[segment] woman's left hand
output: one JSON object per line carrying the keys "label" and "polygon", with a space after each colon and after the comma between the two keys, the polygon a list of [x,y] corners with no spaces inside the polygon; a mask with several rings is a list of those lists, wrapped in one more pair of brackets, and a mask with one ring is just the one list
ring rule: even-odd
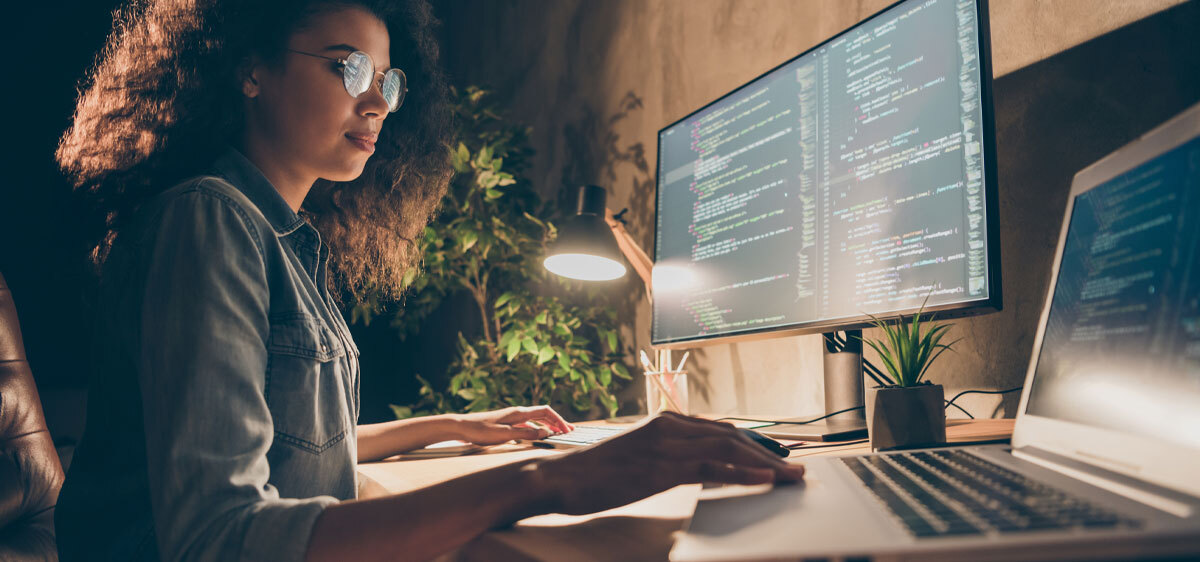
{"label": "woman's left hand", "polygon": [[[454,415],[453,419],[457,422],[456,434],[458,439],[481,445],[493,445],[517,439],[533,440],[543,438],[555,433],[564,433],[573,430],[574,426],[566,421],[550,407],[544,406],[512,407],[493,411]],[[536,422],[544,427],[537,427],[528,422]]]}

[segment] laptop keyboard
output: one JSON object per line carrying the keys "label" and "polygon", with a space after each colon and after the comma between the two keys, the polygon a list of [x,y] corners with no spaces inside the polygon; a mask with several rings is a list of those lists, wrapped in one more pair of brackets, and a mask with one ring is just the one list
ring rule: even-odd
{"label": "laptop keyboard", "polygon": [[625,428],[597,426],[584,426],[580,425],[570,432],[545,438],[543,441],[559,444],[581,446],[589,445],[610,437],[622,432]]}
{"label": "laptop keyboard", "polygon": [[843,458],[842,462],[859,478],[879,501],[916,537],[959,536],[1055,529],[1133,527],[1140,526],[1140,522],[1129,519],[961,450],[945,450]]}

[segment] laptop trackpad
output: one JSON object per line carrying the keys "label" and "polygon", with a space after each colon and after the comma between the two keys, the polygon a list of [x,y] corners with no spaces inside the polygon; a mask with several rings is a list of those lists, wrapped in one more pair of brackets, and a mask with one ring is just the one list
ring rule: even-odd
{"label": "laptop trackpad", "polygon": [[806,463],[807,473],[804,483],[775,486],[730,486],[703,490],[687,532],[680,535],[670,554],[671,560],[716,560],[785,557],[805,553],[825,555],[853,554],[887,544],[902,544],[908,536],[878,511],[872,511],[833,464],[822,458]]}

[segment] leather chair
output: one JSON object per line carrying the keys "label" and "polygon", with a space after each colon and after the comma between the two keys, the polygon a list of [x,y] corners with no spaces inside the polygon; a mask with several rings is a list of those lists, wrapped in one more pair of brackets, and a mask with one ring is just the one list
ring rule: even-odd
{"label": "leather chair", "polygon": [[0,561],[57,560],[57,555],[53,522],[54,509],[64,478],[62,467],[46,425],[40,400],[25,353],[15,306],[6,282],[0,274]]}

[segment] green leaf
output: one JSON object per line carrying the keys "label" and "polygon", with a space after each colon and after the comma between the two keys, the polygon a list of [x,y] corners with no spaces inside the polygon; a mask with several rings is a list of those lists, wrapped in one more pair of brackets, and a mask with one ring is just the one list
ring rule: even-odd
{"label": "green leaf", "polygon": [[561,351],[558,354],[558,364],[564,371],[568,371],[571,368],[570,361],[567,355]]}
{"label": "green leaf", "polygon": [[516,332],[511,330],[505,330],[501,335],[496,345],[500,348],[506,348],[511,340],[515,336]]}
{"label": "green leaf", "polygon": [[529,220],[542,227],[542,228],[546,228],[546,223],[527,212],[523,212],[523,216]]}
{"label": "green leaf", "polygon": [[479,238],[479,234],[477,232],[468,230],[462,233],[460,240],[460,244],[464,252],[468,250],[475,245]]}
{"label": "green leaf", "polygon": [[461,141],[452,159],[452,165],[457,172],[464,173],[470,170],[469,162],[470,160],[470,153],[466,146]]}
{"label": "green leaf", "polygon": [[600,393],[599,398],[604,406],[608,411],[609,417],[615,416],[619,408],[619,406],[616,397],[608,393]]}
{"label": "green leaf", "polygon": [[953,351],[952,346],[962,340],[959,338],[949,344],[936,346],[940,349],[939,350],[925,365],[918,377],[918,382],[923,376],[931,364],[946,350]]}
{"label": "green leaf", "polygon": [[517,338],[514,338],[509,341],[506,352],[508,362],[511,362],[515,356],[519,353],[521,342],[521,340]]}
{"label": "green leaf", "polygon": [[494,188],[486,189],[485,194],[486,199],[490,200],[494,200],[499,198],[503,196],[504,192]]}
{"label": "green leaf", "polygon": [[538,324],[544,324],[547,322],[548,314],[548,310],[543,310],[536,316],[535,321]]}
{"label": "green leaf", "polygon": [[559,323],[554,325],[553,330],[555,334],[565,337],[569,337],[571,334],[570,330],[563,324]]}
{"label": "green leaf", "polygon": [[875,350],[884,364],[890,383],[894,385],[899,385],[899,376],[892,360],[890,354],[882,344],[873,340],[862,340]]}
{"label": "green leaf", "polygon": [[506,292],[497,298],[494,304],[494,308],[500,308],[515,296],[512,292]]}
{"label": "green leaf", "polygon": [[524,338],[522,341],[523,348],[531,354],[535,356],[539,353],[538,345],[536,341],[531,338]]}
{"label": "green leaf", "polygon": [[396,419],[405,419],[413,417],[413,411],[411,407],[392,404],[388,404]]}
{"label": "green leaf", "polygon": [[417,268],[409,268],[404,274],[402,278],[402,288],[407,289],[411,285],[417,274]]}
{"label": "green leaf", "polygon": [[477,185],[483,188],[487,188],[494,178],[494,173],[489,170],[485,170],[478,172],[475,179]]}
{"label": "green leaf", "polygon": [[612,381],[612,372],[611,368],[600,368],[598,371],[598,378],[600,385],[606,387],[610,385]]}
{"label": "green leaf", "polygon": [[459,390],[456,394],[460,397],[466,400],[474,400],[478,397],[475,389],[471,388],[464,388]]}
{"label": "green leaf", "polygon": [[605,330],[604,333],[607,342],[610,349],[614,351],[618,351],[617,344],[617,334],[615,330]]}
{"label": "green leaf", "polygon": [[620,363],[613,363],[612,366],[615,375],[620,378],[627,380],[632,380],[632,377],[625,366]]}
{"label": "green leaf", "polygon": [[541,348],[538,352],[537,357],[537,365],[541,365],[545,363],[555,356],[555,351],[551,346],[546,346]]}

